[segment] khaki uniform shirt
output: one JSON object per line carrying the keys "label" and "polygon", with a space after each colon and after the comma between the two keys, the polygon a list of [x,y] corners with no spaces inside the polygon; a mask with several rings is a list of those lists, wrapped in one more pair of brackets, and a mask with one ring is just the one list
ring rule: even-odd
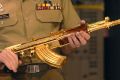
{"label": "khaki uniform shirt", "polygon": [[44,3],[44,0],[0,0],[0,17],[4,15],[5,14],[9,14],[9,17],[4,19],[5,18],[0,18],[0,48],[1,50],[5,48],[6,47],[16,44],[21,43],[32,40],[32,38],[35,38],[37,36],[42,37],[43,35],[47,35],[51,32],[53,32],[57,31],[61,28],[60,25],[61,24],[62,24],[62,28],[66,28],[77,27],[79,24],[80,26],[80,20],[73,7],[71,3],[71,0],[51,0],[52,2],[52,4],[54,4],[58,3],[62,8],[61,10],[36,10],[36,4],[40,3]]}

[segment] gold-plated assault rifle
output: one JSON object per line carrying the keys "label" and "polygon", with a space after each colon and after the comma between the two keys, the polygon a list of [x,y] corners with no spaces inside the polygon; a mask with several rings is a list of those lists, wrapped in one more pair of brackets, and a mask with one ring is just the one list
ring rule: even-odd
{"label": "gold-plated assault rifle", "polygon": [[[96,22],[97,23],[88,24],[87,27],[83,26],[84,27],[79,27],[71,29],[59,31],[54,33],[51,33],[49,36],[41,38],[28,42],[20,44],[14,45],[7,48],[9,48],[13,50],[16,54],[20,55],[20,57],[23,57],[27,55],[28,56],[32,58],[32,56],[37,55],[37,56],[42,62],[54,67],[59,68],[61,68],[64,63],[66,60],[66,56],[59,55],[53,51],[52,50],[56,48],[65,46],[69,44],[67,40],[65,40],[66,42],[61,41],[66,38],[66,36],[73,32],[78,32],[76,31],[84,30],[90,33],[91,32],[105,28],[107,28],[120,24],[120,19],[113,21],[109,21],[109,17],[106,17],[105,20]],[[26,52],[27,50],[27,54]]]}

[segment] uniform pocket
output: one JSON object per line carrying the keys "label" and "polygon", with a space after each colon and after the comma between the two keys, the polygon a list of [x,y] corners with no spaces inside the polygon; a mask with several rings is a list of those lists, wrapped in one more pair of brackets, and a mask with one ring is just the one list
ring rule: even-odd
{"label": "uniform pocket", "polygon": [[15,13],[4,13],[0,14],[0,16],[7,14],[10,16],[7,18],[1,18],[0,21],[0,27],[5,27],[15,25],[17,22],[17,18]]}
{"label": "uniform pocket", "polygon": [[36,12],[36,16],[39,21],[44,22],[62,22],[63,18],[62,14],[60,10],[39,10],[37,11]]}

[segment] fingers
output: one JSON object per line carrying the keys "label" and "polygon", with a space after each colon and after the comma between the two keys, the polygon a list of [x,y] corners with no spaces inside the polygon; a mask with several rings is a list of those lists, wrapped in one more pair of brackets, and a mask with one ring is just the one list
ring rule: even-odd
{"label": "fingers", "polygon": [[83,31],[78,32],[80,33],[82,37],[83,37],[87,40],[91,39],[90,38],[90,35],[87,33]]}
{"label": "fingers", "polygon": [[71,47],[73,48],[80,47],[80,45],[85,45],[90,38],[90,35],[87,33],[83,31],[79,31],[81,32],[72,33],[68,38],[68,42],[69,41]]}
{"label": "fingers", "polygon": [[13,66],[12,62],[5,61],[5,63],[3,63],[7,66],[5,67],[9,67],[7,68],[13,71],[13,72],[17,72],[16,68]]}
{"label": "fingers", "polygon": [[71,37],[68,37],[68,41],[69,41],[71,47],[74,48],[75,48],[75,46]]}
{"label": "fingers", "polygon": [[80,43],[76,37],[74,33],[73,32],[69,38],[68,38],[70,42],[71,47],[75,48],[80,46]]}
{"label": "fingers", "polygon": [[15,68],[19,67],[18,66],[18,59],[17,55],[12,52],[11,50],[7,49],[5,50],[10,53],[8,54],[7,54],[11,60],[12,60],[14,65],[15,65]]}
{"label": "fingers", "polygon": [[[11,60],[11,61],[9,61],[10,64],[12,64],[10,65],[12,67],[12,69],[14,72],[16,72],[18,66],[18,61],[16,59],[15,60],[13,56],[11,55],[11,53],[10,54],[7,54],[8,57],[9,57],[9,60]],[[8,61],[7,62],[8,62]]]}
{"label": "fingers", "polygon": [[71,47],[74,48],[79,47],[81,45],[77,38],[76,37],[74,33],[72,33],[68,38],[68,40],[70,44]]}
{"label": "fingers", "polygon": [[12,66],[11,66],[10,62],[7,61],[11,61],[7,58],[8,57],[4,55],[6,54],[2,55],[4,53],[0,53],[0,61],[5,64],[8,68],[8,69],[12,70]]}
{"label": "fingers", "polygon": [[0,58],[1,62],[3,62],[11,71],[12,69],[14,73],[15,72],[17,71],[18,63],[18,59],[17,55],[12,52],[11,50],[7,49],[6,49],[1,52],[3,53],[0,53]]}
{"label": "fingers", "polygon": [[17,70],[18,64],[18,60],[17,55],[12,52],[12,51],[8,49],[4,50],[7,51],[5,52],[10,54],[5,54],[10,58],[8,59],[12,61],[10,61],[12,68],[12,69],[15,73]]}
{"label": "fingers", "polygon": [[85,45],[87,42],[83,36],[82,36],[80,32],[78,32],[77,31],[76,36],[81,44],[81,45]]}

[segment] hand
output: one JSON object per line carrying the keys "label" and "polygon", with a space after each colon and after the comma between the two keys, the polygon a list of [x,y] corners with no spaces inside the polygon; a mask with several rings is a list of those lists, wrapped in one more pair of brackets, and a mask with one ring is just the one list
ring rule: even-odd
{"label": "hand", "polygon": [[16,54],[14,53],[9,49],[4,49],[0,54],[0,62],[4,63],[6,67],[9,67],[7,68],[13,71],[13,72],[17,72],[18,64],[18,58]]}
{"label": "hand", "polygon": [[[90,36],[87,32],[83,31],[78,32],[74,33],[73,33],[68,36],[68,40],[70,44],[71,47],[74,48],[82,46],[80,45],[85,45],[90,38]],[[86,24],[86,23],[83,19],[81,22],[81,26]]]}

